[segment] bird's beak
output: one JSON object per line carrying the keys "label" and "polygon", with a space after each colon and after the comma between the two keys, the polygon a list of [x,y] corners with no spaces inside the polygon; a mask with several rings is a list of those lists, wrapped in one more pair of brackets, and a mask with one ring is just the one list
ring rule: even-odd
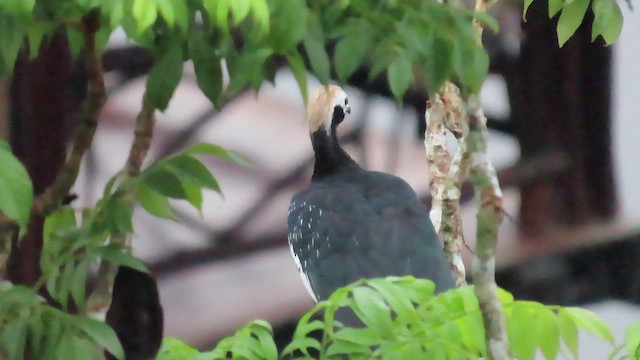
{"label": "bird's beak", "polygon": [[344,109],[344,111],[346,114],[350,114],[351,110],[350,106],[348,105],[346,105]]}

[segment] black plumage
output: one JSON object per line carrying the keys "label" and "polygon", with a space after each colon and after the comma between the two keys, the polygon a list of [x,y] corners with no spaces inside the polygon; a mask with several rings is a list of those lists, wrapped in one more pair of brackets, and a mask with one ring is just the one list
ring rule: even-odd
{"label": "black plumage", "polygon": [[430,221],[426,207],[420,203],[415,193],[407,183],[399,177],[379,172],[364,170],[341,148],[337,140],[336,129],[349,111],[348,100],[343,90],[337,86],[321,87],[310,100],[308,115],[311,139],[315,155],[314,171],[310,187],[294,196],[289,209],[288,224],[291,250],[308,289],[316,301],[324,300],[337,288],[363,278],[410,275],[432,279],[440,292],[452,287],[454,283],[439,240]]}

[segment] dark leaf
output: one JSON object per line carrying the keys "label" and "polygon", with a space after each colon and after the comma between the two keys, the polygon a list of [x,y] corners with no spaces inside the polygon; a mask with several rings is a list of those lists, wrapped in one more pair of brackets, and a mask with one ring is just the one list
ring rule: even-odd
{"label": "dark leaf", "polygon": [[401,103],[405,93],[413,81],[413,75],[412,66],[408,59],[404,57],[398,57],[389,66],[387,75],[391,91],[393,93],[395,100],[399,103]]}
{"label": "dark leaf", "polygon": [[167,197],[179,199],[185,199],[186,195],[180,180],[177,176],[167,169],[158,169],[152,168],[141,175],[145,185],[154,190]]}
{"label": "dark leaf", "polygon": [[329,57],[325,48],[325,36],[321,25],[316,14],[309,15],[309,28],[306,35],[303,40],[304,47],[308,57],[312,70],[319,81],[324,85],[328,84],[330,77],[330,62]]}
{"label": "dark leaf", "polygon": [[148,75],[146,86],[146,94],[147,98],[154,107],[162,111],[166,109],[173,94],[182,76],[183,68],[183,62],[182,47],[179,41],[173,40],[166,43],[163,50],[157,57],[155,62]]}
{"label": "dark leaf", "polygon": [[217,53],[214,45],[208,43],[205,38],[204,34],[197,32],[193,32],[189,37],[189,49],[194,65],[198,86],[207,97],[216,107],[220,107],[220,98],[223,88],[222,79],[221,60]]}

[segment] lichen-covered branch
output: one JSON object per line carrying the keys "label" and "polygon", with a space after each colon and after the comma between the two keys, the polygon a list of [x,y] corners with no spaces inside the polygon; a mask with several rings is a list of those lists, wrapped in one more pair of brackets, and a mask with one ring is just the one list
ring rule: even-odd
{"label": "lichen-covered branch", "polygon": [[[137,117],[134,132],[134,137],[127,161],[123,170],[123,175],[125,178],[137,176],[140,172],[142,164],[149,150],[153,134],[153,130],[155,123],[155,109],[147,99],[145,94],[142,101],[142,107]],[[117,266],[109,262],[105,261],[99,265],[97,283],[94,291],[89,298],[88,303],[87,310],[89,314],[95,317],[100,318],[104,317],[111,302],[111,296],[113,283],[117,270]],[[135,198],[134,197],[133,189],[129,188],[120,195],[128,206],[133,207]],[[127,236],[112,236],[109,242],[119,244],[127,244]]]}
{"label": "lichen-covered branch", "polygon": [[77,127],[74,134],[72,147],[68,159],[57,176],[53,184],[34,200],[32,211],[33,215],[46,216],[60,206],[76,180],[83,156],[90,147],[96,130],[99,114],[106,100],[106,96],[101,59],[96,48],[96,33],[100,27],[98,11],[94,10],[87,15],[82,21],[85,44],[82,55],[88,80],[87,95],[80,110]]}
{"label": "lichen-covered branch", "polygon": [[[476,196],[479,200],[479,209],[477,214],[476,247],[472,265],[472,274],[474,285],[474,290],[479,302],[485,328],[485,338],[489,358],[496,360],[509,359],[509,345],[506,330],[506,323],[502,307],[497,294],[497,287],[495,279],[496,250],[499,227],[502,221],[502,194],[495,169],[487,153],[487,138],[488,134],[487,123],[478,94],[473,94],[466,99],[465,104],[468,118],[469,134],[466,141],[471,160],[470,173]],[[485,12],[496,0],[476,0],[475,10],[479,12]],[[482,46],[482,37],[483,29],[479,21],[474,21],[474,27],[478,44]]]}
{"label": "lichen-covered branch", "polygon": [[[468,167],[468,159],[464,137],[467,132],[467,126],[462,115],[462,103],[457,87],[451,83],[446,83],[438,94],[434,95],[434,100],[428,103],[425,118],[427,125],[425,137],[425,144],[430,174],[430,189],[432,197],[432,205],[430,217],[439,236],[443,240],[445,253],[450,265],[453,276],[457,286],[466,285],[466,274],[461,255],[461,251],[464,241],[459,205],[461,193],[462,179]],[[453,159],[446,148],[446,133],[447,129],[458,139],[458,147]]]}
{"label": "lichen-covered branch", "polygon": [[502,194],[498,181],[496,172],[488,156],[486,140],[488,133],[485,117],[477,95],[471,95],[467,101],[467,106],[470,131],[466,141],[471,160],[470,170],[472,183],[480,205],[477,215],[476,246],[475,255],[473,259],[472,272],[475,292],[479,302],[485,327],[485,337],[490,358],[496,360],[509,359],[505,320],[501,304],[498,298],[495,277],[495,262],[498,228],[502,221]]}

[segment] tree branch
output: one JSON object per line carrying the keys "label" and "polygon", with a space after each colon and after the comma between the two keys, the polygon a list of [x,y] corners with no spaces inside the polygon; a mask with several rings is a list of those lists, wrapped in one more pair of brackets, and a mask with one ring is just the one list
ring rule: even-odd
{"label": "tree branch", "polygon": [[[155,123],[155,109],[152,104],[148,101],[145,94],[142,101],[142,107],[136,119],[136,123],[134,131],[134,137],[128,158],[123,170],[123,176],[127,178],[139,175],[142,164],[148,152],[153,134],[153,130]],[[117,270],[118,266],[106,261],[102,261],[99,266],[96,286],[88,301],[87,310],[92,316],[102,318],[110,306],[113,283]],[[126,192],[120,195],[128,206],[133,207],[135,199],[133,189],[127,188]],[[109,243],[122,244],[127,244],[127,237],[123,235],[121,236],[112,236]]]}
{"label": "tree branch", "polygon": [[82,105],[70,154],[63,168],[58,174],[54,183],[35,199],[32,208],[32,216],[36,215],[44,217],[59,207],[76,181],[83,156],[90,147],[96,130],[99,114],[106,100],[106,97],[102,65],[96,46],[95,36],[99,26],[99,17],[98,10],[93,10],[83,20],[83,32],[85,43],[83,50],[83,57],[88,79],[87,96]]}
{"label": "tree branch", "polygon": [[[428,101],[425,116],[427,127],[425,135],[425,146],[429,163],[430,181],[430,191],[432,198],[432,207],[430,213],[430,217],[439,236],[443,240],[445,255],[450,264],[451,271],[457,286],[466,285],[466,273],[461,254],[461,250],[464,243],[460,213],[460,204],[462,180],[468,166],[468,156],[464,139],[468,128],[462,116],[462,103],[457,87],[451,83],[446,83],[435,96],[433,101]],[[448,129],[458,140],[458,147],[454,158],[452,158],[446,147],[446,133]]]}
{"label": "tree branch", "polygon": [[477,227],[476,231],[477,241],[475,254],[473,259],[472,272],[474,283],[474,289],[479,302],[485,326],[485,336],[490,357],[494,359],[509,359],[508,352],[508,340],[506,334],[505,320],[501,304],[497,295],[497,286],[495,280],[496,247],[497,243],[498,228],[502,220],[502,194],[494,167],[488,157],[486,139],[488,132],[484,115],[477,95],[472,95],[467,101],[467,109],[469,113],[469,123],[470,131],[466,141],[471,157],[471,165],[470,169],[472,182],[480,203],[480,207],[477,214]]}
{"label": "tree branch", "polygon": [[[478,94],[473,94],[466,99],[464,106],[467,112],[469,128],[469,134],[466,141],[471,160],[470,173],[476,196],[479,200],[479,209],[477,214],[476,241],[476,249],[472,264],[472,273],[475,291],[483,317],[488,358],[496,360],[506,360],[510,358],[508,353],[509,345],[506,330],[506,324],[504,314],[497,293],[495,278],[496,250],[499,226],[502,221],[502,194],[495,169],[487,153],[487,142],[488,132],[487,123]],[[485,12],[495,0],[476,0],[475,8],[476,12]],[[475,20],[473,24],[478,43],[481,47],[483,29],[480,23]]]}

